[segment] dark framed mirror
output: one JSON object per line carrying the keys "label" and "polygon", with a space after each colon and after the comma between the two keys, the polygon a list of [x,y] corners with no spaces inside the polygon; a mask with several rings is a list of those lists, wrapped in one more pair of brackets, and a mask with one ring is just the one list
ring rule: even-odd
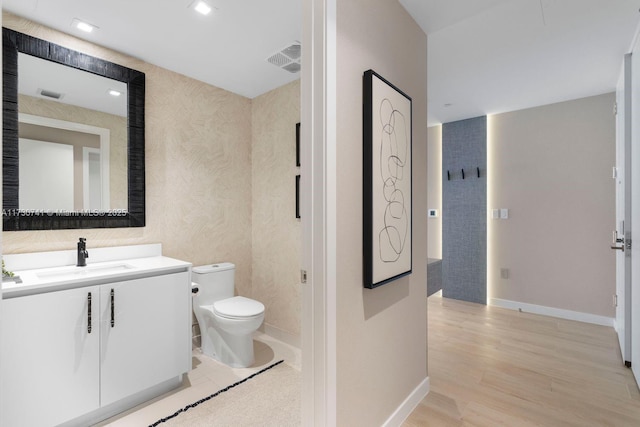
{"label": "dark framed mirror", "polygon": [[[145,77],[144,73],[60,46],[50,42],[8,29],[3,27],[3,231],[103,228],[145,227]],[[87,202],[78,209],[39,207],[21,205],[20,176],[38,177],[43,171],[20,168],[21,137],[18,132],[23,123],[19,109],[19,53],[67,67],[124,84],[126,88],[126,112],[123,119],[126,129],[126,167],[126,185],[123,178],[123,185],[126,190],[126,205],[112,210],[108,204],[90,207]],[[40,88],[41,95],[53,98],[58,94]],[[51,147],[63,145],[52,142]],[[38,155],[47,158],[48,153]],[[40,69],[39,74],[46,74]],[[47,181],[41,177],[39,181]]]}

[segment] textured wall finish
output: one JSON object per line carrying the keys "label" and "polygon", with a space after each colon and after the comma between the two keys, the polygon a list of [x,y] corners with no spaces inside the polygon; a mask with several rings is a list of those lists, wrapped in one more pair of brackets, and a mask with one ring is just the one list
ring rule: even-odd
{"label": "textured wall finish", "polygon": [[220,261],[231,261],[237,265],[236,290],[241,295],[251,296],[251,101],[245,98],[187,77],[50,29],[7,13],[3,13],[3,22],[6,27],[144,72],[146,76],[146,210],[147,226],[143,228],[3,232],[3,253],[15,253],[67,249],[73,249],[79,235],[87,238],[88,248],[146,243],[162,242],[165,255],[192,262],[196,265]]}
{"label": "textured wall finish", "polygon": [[[337,337],[336,348],[337,377],[336,392],[338,426],[381,426],[427,376],[427,309],[426,288],[427,276],[427,37],[397,0],[337,0],[336,19],[336,156],[337,160],[336,175],[336,312]],[[412,274],[375,289],[363,289],[363,214],[362,210],[363,188],[363,118],[362,114],[363,72],[373,69],[412,98],[413,118],[412,141],[413,224]]]}
{"label": "textured wall finish", "polygon": [[[442,125],[442,200],[443,204],[442,231],[442,264],[443,296],[477,303],[486,304],[487,288],[486,272],[487,264],[487,125],[486,116],[449,123]],[[478,179],[477,168],[481,169]]]}
{"label": "textured wall finish", "polygon": [[300,220],[295,218],[295,176],[300,172],[296,165],[295,126],[300,120],[300,82],[296,81],[252,99],[252,191],[253,195],[252,210],[253,225],[252,234],[253,261],[252,276],[252,297],[266,305],[265,323],[296,337],[300,336],[300,267],[301,239]]}

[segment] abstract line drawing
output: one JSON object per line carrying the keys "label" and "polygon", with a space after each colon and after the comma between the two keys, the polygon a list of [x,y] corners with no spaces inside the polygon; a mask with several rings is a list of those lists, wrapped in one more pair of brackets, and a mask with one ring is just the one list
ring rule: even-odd
{"label": "abstract line drawing", "polygon": [[394,262],[398,260],[404,249],[407,238],[408,226],[408,217],[405,205],[405,196],[398,183],[404,179],[404,170],[407,162],[408,146],[408,136],[406,130],[406,123],[404,115],[398,110],[394,108],[392,102],[386,98],[380,103],[379,112],[381,130],[380,153],[380,178],[382,182],[382,195],[386,203],[383,226],[379,233],[379,257],[382,262]]}
{"label": "abstract line drawing", "polygon": [[411,119],[412,109],[411,98],[372,70],[364,72],[363,91],[363,274],[364,287],[375,288],[410,274],[412,269],[412,208]]}

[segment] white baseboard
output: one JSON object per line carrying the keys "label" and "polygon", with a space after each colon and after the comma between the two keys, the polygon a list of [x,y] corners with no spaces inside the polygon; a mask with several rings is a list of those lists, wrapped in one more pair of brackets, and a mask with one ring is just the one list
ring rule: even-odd
{"label": "white baseboard", "polygon": [[631,369],[636,381],[636,382],[640,388],[640,373],[637,367],[637,364],[635,365],[632,364]]}
{"label": "white baseboard", "polygon": [[301,349],[301,342],[300,337],[292,334],[288,332],[274,326],[265,323],[258,329],[266,334],[278,340],[296,348]]}
{"label": "white baseboard", "polygon": [[423,380],[384,423],[382,427],[400,427],[413,411],[429,392],[430,388],[430,383],[429,376]]}
{"label": "white baseboard", "polygon": [[565,319],[606,326],[614,327],[615,318],[568,310],[519,302],[507,300],[492,298],[489,303],[490,305],[513,310],[543,315]]}

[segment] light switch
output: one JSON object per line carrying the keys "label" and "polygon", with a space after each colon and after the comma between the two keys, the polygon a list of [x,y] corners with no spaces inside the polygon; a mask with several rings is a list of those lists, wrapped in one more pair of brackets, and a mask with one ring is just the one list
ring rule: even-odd
{"label": "light switch", "polygon": [[509,217],[509,209],[502,208],[501,210],[500,208],[500,218],[503,219],[508,219]]}
{"label": "light switch", "polygon": [[492,209],[491,212],[491,218],[494,219],[499,219],[500,217],[500,210],[498,209]]}

